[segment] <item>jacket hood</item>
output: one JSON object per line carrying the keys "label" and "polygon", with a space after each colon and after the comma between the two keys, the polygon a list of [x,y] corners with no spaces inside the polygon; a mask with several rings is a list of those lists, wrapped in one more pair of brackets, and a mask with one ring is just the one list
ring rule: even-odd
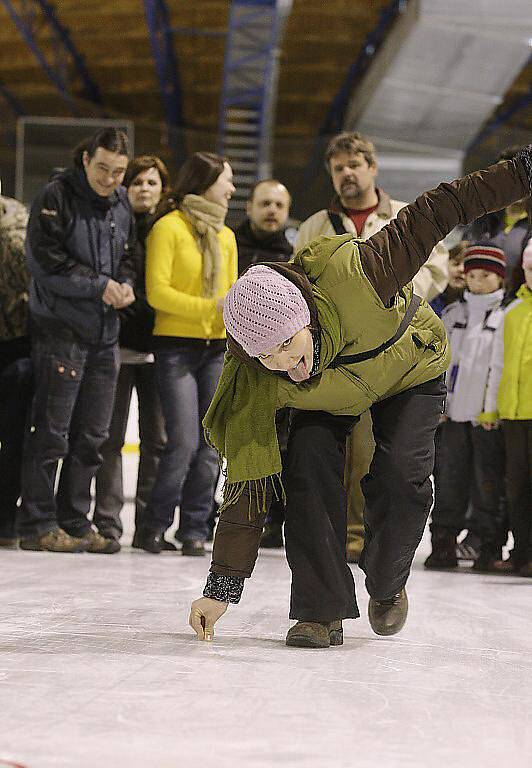
{"label": "jacket hood", "polygon": [[354,235],[349,233],[345,235],[321,236],[317,239],[311,242],[296,254],[292,261],[294,265],[298,266],[311,282],[315,282],[320,276],[329,263],[333,254],[341,247],[345,244],[359,239]]}

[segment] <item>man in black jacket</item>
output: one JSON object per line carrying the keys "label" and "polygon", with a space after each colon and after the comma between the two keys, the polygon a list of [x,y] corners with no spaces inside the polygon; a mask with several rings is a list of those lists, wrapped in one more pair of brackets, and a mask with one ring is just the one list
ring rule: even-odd
{"label": "man in black jacket", "polygon": [[[238,251],[239,275],[249,267],[260,262],[287,261],[293,256],[293,247],[286,237],[286,225],[291,203],[291,197],[286,187],[275,178],[258,181],[253,188],[246,206],[247,218],[235,229]],[[284,521],[284,508],[281,500],[276,499],[272,504],[266,521],[260,544],[261,548],[280,548],[284,546],[282,528]],[[283,409],[277,413],[276,421],[280,448],[283,459],[286,454],[290,416],[290,409]]]}
{"label": "man in black jacket", "polygon": [[239,275],[251,265],[265,261],[288,261],[293,252],[293,247],[288,241],[285,234],[291,201],[290,194],[284,185],[275,179],[266,179],[258,182],[252,190],[246,207],[247,217],[235,230],[238,249]]}
{"label": "man in black jacket", "polygon": [[[118,310],[134,302],[132,258],[135,234],[132,212],[121,184],[128,162],[128,137],[116,128],[97,131],[76,153],[74,167],[60,173],[40,193],[32,206],[26,243],[27,264],[32,276],[29,302],[35,389],[25,443],[22,473],[22,504],[19,525],[21,549],[69,552],[84,551],[107,553],[118,551],[119,545],[95,532],[87,517],[91,504],[90,485],[101,462],[100,447],[107,437],[118,370]],[[54,490],[56,473],[60,459],[64,460],[56,496]]]}

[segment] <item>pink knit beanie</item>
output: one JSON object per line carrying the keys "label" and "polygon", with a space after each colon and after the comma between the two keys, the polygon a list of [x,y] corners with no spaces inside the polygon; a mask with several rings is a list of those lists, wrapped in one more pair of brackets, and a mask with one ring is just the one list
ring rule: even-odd
{"label": "pink knit beanie", "polygon": [[532,269],[532,237],[528,242],[523,252],[522,265],[524,269]]}
{"label": "pink knit beanie", "polygon": [[289,280],[271,268],[263,266],[257,266],[250,269],[236,281],[226,296],[223,311],[223,318],[227,330],[249,355],[255,357],[282,343],[310,324],[310,313],[309,308],[300,290]]}

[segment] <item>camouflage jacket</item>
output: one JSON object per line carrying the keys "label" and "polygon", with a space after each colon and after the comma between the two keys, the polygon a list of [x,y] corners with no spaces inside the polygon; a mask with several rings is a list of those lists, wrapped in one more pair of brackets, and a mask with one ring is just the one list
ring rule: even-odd
{"label": "camouflage jacket", "polygon": [[0,196],[0,342],[26,335],[29,283],[30,277],[26,266],[24,246],[28,217],[28,213],[24,205],[13,199]]}

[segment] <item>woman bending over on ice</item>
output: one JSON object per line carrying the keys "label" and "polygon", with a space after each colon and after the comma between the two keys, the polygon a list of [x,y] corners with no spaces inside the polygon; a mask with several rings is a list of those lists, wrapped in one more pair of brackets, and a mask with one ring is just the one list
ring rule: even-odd
{"label": "woman bending over on ice", "polygon": [[210,441],[227,460],[225,501],[214,544],[212,564],[202,598],[193,602],[189,621],[200,639],[212,640],[214,625],[230,604],[239,602],[245,578],[252,574],[266,512],[273,494],[281,492],[279,455],[275,427],[275,411],[286,406],[298,410],[292,422],[283,483],[286,494],[286,554],[292,573],[290,618],[298,621],[288,630],[286,645],[320,647],[342,644],[342,619],[359,617],[352,574],[345,560],[346,503],[343,485],[346,436],[363,411],[371,409],[376,448],[369,472],[362,483],[365,497],[365,547],[360,561],[369,594],[369,622],[378,635],[394,635],[404,626],[408,606],[405,583],[431,507],[434,435],[445,400],[444,374],[449,362],[449,348],[443,325],[426,302],[414,295],[410,282],[439,240],[455,227],[529,196],[532,178],[532,144],[515,157],[421,195],[382,230],[364,242],[350,235],[320,238],[298,253],[289,264],[265,264],[250,268],[229,291],[223,308],[229,346],[219,385],[203,423]]}

